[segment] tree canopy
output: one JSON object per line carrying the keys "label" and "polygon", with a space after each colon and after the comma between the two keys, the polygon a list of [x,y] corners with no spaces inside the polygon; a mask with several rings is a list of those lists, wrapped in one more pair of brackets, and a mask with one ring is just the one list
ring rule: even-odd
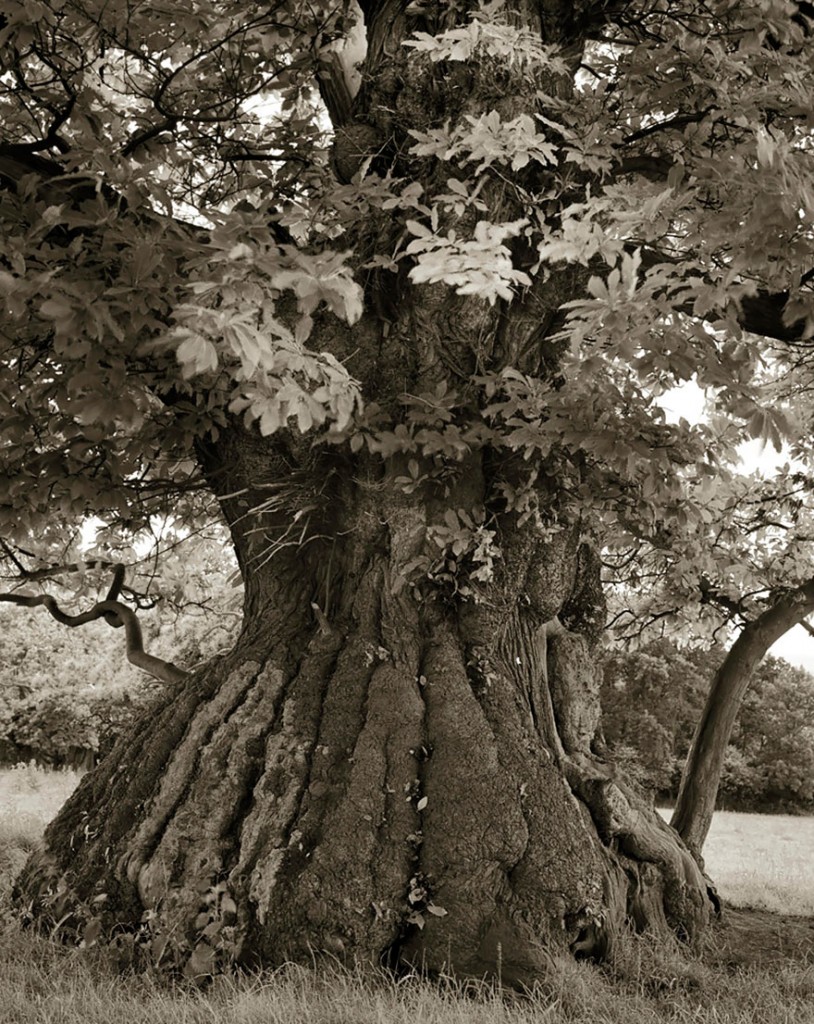
{"label": "tree canopy", "polygon": [[[0,167],[3,243],[3,534],[14,543],[53,527],[59,516],[101,515],[133,530],[169,507],[177,517],[207,508],[191,453],[237,412],[265,435],[290,427],[316,439],[409,457],[406,474],[414,480],[451,471],[464,452],[486,446],[522,454],[532,475],[546,474],[567,487],[575,505],[599,514],[618,542],[625,533],[689,545],[712,517],[709,495],[734,444],[751,435],[807,447],[809,415],[780,401],[806,392],[811,373],[811,44],[808,6],[784,2],[688,4],[637,3],[542,6],[543,38],[520,24],[510,3],[477,4],[463,23],[426,5],[196,3],[179,8],[67,2],[3,5]],[[479,296],[493,320],[509,309],[539,329],[481,348],[475,324],[461,325],[433,389],[420,395],[382,386],[336,318],[351,326],[383,309],[382,345],[408,343],[387,337],[387,305],[397,303],[406,282]],[[494,95],[484,109],[428,125],[413,111],[371,108],[358,120],[349,113],[361,80],[351,61],[364,58],[363,23],[374,47],[377,21],[398,17],[414,25],[403,46],[411,62],[432,65],[443,88],[462,88],[471,64],[487,68]],[[689,378],[711,391],[717,416],[708,424],[665,423],[657,395]],[[523,510],[532,499],[524,481],[503,482],[503,498]],[[559,281],[582,294],[560,308],[539,293]],[[549,351],[562,360],[557,380],[540,375]],[[447,528],[472,543],[473,529],[458,521]]]}

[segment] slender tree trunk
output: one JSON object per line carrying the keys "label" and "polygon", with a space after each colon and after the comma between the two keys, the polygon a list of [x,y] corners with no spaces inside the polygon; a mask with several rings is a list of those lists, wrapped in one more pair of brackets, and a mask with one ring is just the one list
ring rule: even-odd
{"label": "slender tree trunk", "polygon": [[727,747],[742,699],[750,683],[754,670],[774,643],[790,629],[814,611],[814,579],[781,598],[758,618],[746,625],[716,673],[687,758],[671,823],[699,860],[711,823]]}

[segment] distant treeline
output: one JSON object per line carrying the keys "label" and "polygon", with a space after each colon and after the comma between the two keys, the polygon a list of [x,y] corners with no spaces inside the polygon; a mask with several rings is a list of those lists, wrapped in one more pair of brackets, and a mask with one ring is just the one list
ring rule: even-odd
{"label": "distant treeline", "polygon": [[[691,739],[714,674],[725,655],[725,649],[691,650],[661,639],[635,651],[609,653],[605,660],[601,694],[604,734],[609,746],[641,783],[654,790],[661,799],[675,797]],[[758,668],[743,701],[727,752],[717,806],[734,810],[814,811],[814,676],[770,655]]]}

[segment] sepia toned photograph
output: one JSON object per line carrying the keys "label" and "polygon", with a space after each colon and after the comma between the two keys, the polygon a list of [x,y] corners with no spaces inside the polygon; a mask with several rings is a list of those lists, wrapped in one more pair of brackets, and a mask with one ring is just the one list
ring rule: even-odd
{"label": "sepia toned photograph", "polygon": [[0,1024],[814,1024],[814,2],[779,0],[0,0]]}

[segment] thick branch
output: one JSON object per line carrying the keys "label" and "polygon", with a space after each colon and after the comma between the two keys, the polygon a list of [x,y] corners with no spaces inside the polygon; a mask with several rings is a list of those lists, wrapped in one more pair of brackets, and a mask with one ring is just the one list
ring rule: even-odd
{"label": "thick branch", "polygon": [[[96,184],[92,180],[73,175],[67,177],[58,162],[41,157],[20,146],[5,144],[0,141],[0,187],[15,188],[21,179],[28,174],[38,175],[45,182],[60,178],[59,194],[50,195],[42,188],[43,197],[54,203],[63,202],[68,198],[77,203],[96,194]],[[745,297],[741,300],[738,321],[743,329],[751,333],[790,343],[802,341],[806,328],[806,321],[801,319],[789,325],[784,323],[784,311],[790,297],[788,291],[773,293],[762,290],[752,297]],[[642,158],[641,167],[636,163],[640,158],[630,157],[622,165],[622,171],[643,173],[651,178],[670,168],[651,158]],[[661,263],[676,262],[661,252],[652,250],[642,250],[642,269]],[[108,197],[126,207],[126,200],[111,191]],[[718,319],[718,313],[712,311],[703,318],[710,320]],[[686,308],[680,311],[694,316],[692,305],[688,303]]]}
{"label": "thick branch", "polygon": [[321,97],[325,105],[334,129],[342,127],[351,120],[353,103],[361,84],[361,77],[358,66],[364,63],[367,49],[367,36],[364,10],[360,8],[354,11],[351,4],[349,10],[352,16],[347,25],[346,36],[321,51],[317,79]]}
{"label": "thick branch", "polygon": [[649,124],[645,127],[623,138],[621,143],[628,144],[639,141],[651,135],[661,131],[684,127],[689,124],[700,122],[713,108],[708,106],[706,109],[676,115],[665,120]]}
{"label": "thick branch", "polygon": [[163,682],[171,684],[179,683],[188,678],[189,673],[170,662],[149,654],[144,650],[142,632],[137,617],[133,611],[121,602],[110,598],[110,594],[117,593],[121,586],[121,580],[116,577],[106,600],[99,602],[87,611],[76,615],[67,614],[61,610],[55,598],[50,595],[29,595],[0,593],[0,601],[27,607],[44,606],[56,621],[70,627],[76,627],[103,618],[112,626],[125,629],[127,659],[134,665]]}
{"label": "thick branch", "polygon": [[[36,582],[86,570],[99,569],[113,569],[113,579],[108,597],[109,600],[115,600],[121,592],[125,571],[125,566],[121,564],[102,560],[95,560],[79,563],[57,564],[38,569],[30,570],[24,567],[18,560],[14,559],[15,566],[19,569],[19,576],[12,578],[18,582]],[[2,546],[7,556],[12,557],[7,545],[3,542]]]}
{"label": "thick branch", "polygon": [[[787,291],[773,293],[760,289],[755,296],[741,298],[737,321],[745,331],[789,343],[797,342],[803,340],[806,329],[806,319],[800,319],[788,325],[784,322],[784,312],[791,294]],[[644,248],[640,250],[642,259],[642,272],[658,264],[675,264],[679,261],[657,250]],[[710,323],[720,319],[721,310],[712,310],[700,317]],[[684,307],[677,307],[677,311],[689,316],[698,317],[694,310],[692,302],[687,302]],[[801,285],[810,279],[810,274],[805,274],[801,280]]]}
{"label": "thick branch", "polygon": [[592,0],[586,4],[577,21],[577,28],[580,34],[588,38],[601,38],[600,34],[603,29],[618,19],[622,19],[627,10],[633,6],[631,0]]}
{"label": "thick branch", "polygon": [[[67,173],[59,162],[32,152],[25,145],[9,144],[0,140],[0,188],[15,191],[22,179],[33,174],[41,180],[37,190],[38,198],[52,205],[67,203],[77,209],[83,202],[93,201],[97,195],[97,182],[83,172]],[[103,185],[101,191],[106,200],[121,211],[127,210],[127,200],[119,193],[107,185]]]}
{"label": "thick branch", "polygon": [[806,320],[800,319],[788,325],[784,322],[784,310],[790,296],[788,290],[777,294],[759,290],[756,296],[742,298],[738,322],[748,332],[791,343],[803,340],[806,329]]}
{"label": "thick branch", "polygon": [[[145,593],[124,585],[126,568],[123,564],[102,560],[91,560],[79,563],[56,564],[33,570],[26,568],[16,557],[7,543],[0,539],[0,548],[18,570],[18,575],[10,577],[0,577],[16,584],[30,583],[55,579],[61,576],[90,570],[109,569],[113,571],[113,578],[106,600],[117,600],[121,594],[126,594],[136,605],[139,609],[144,610],[155,607],[157,599],[149,596]],[[108,620],[111,625],[118,626],[122,625],[115,616],[111,616]],[[23,552],[30,557],[36,557],[28,552]]]}

